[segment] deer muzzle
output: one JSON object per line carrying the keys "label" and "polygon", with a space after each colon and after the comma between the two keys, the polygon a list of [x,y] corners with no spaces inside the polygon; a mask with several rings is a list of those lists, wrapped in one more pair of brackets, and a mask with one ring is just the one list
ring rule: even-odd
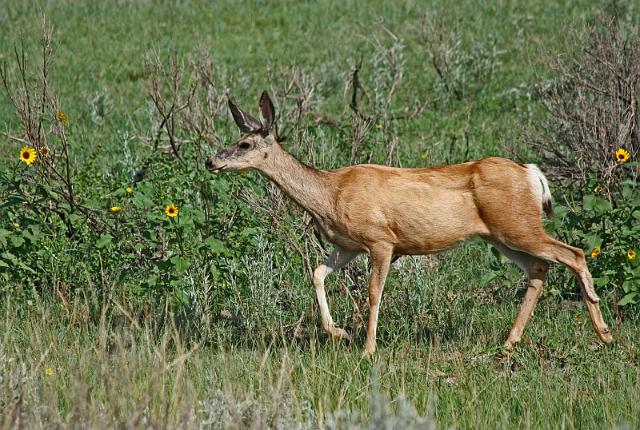
{"label": "deer muzzle", "polygon": [[215,157],[209,157],[205,162],[205,166],[208,170],[213,172],[216,173],[223,171],[226,166],[217,156]]}

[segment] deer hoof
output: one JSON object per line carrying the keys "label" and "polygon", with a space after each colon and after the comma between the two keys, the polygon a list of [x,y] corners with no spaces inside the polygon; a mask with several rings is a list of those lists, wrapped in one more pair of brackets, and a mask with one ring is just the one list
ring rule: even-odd
{"label": "deer hoof", "polygon": [[372,348],[365,347],[365,348],[361,354],[362,358],[368,359],[372,359],[376,349]]}
{"label": "deer hoof", "polygon": [[608,328],[605,329],[605,330],[598,332],[598,334],[601,340],[606,344],[611,344],[614,340]]}
{"label": "deer hoof", "polygon": [[515,346],[517,342],[511,341],[512,340],[507,340],[503,345],[501,353],[505,355],[510,355],[514,352]]}

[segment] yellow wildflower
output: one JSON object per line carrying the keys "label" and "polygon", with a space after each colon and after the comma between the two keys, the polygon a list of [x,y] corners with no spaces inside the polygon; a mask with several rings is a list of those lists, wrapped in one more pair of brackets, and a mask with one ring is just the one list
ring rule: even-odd
{"label": "yellow wildflower", "polygon": [[53,368],[51,367],[47,367],[45,370],[46,377],[47,376],[52,376],[54,372]]}
{"label": "yellow wildflower", "polygon": [[20,161],[24,162],[26,165],[30,165],[36,160],[37,156],[36,150],[32,147],[30,147],[24,146],[20,151],[20,156],[19,154]]}
{"label": "yellow wildflower", "polygon": [[177,216],[179,212],[179,208],[175,205],[174,204],[170,204],[165,207],[165,215],[172,218]]}
{"label": "yellow wildflower", "polygon": [[627,162],[630,158],[630,154],[627,150],[623,148],[619,148],[615,153],[616,159],[618,163],[623,163]]}
{"label": "yellow wildflower", "polygon": [[633,260],[637,257],[637,253],[633,250],[629,250],[627,253],[627,256],[628,260]]}
{"label": "yellow wildflower", "polygon": [[61,122],[62,122],[64,126],[68,126],[69,122],[68,118],[66,114],[63,110],[59,110],[57,113],[57,119]]}
{"label": "yellow wildflower", "polygon": [[601,247],[599,246],[597,246],[591,251],[590,256],[593,258],[597,257],[601,252]]}
{"label": "yellow wildflower", "polygon": [[129,187],[127,187],[126,190],[126,192],[130,194],[133,193],[133,188]]}
{"label": "yellow wildflower", "polygon": [[118,206],[114,206],[110,208],[112,213],[117,213],[121,211],[122,209],[123,208]]}

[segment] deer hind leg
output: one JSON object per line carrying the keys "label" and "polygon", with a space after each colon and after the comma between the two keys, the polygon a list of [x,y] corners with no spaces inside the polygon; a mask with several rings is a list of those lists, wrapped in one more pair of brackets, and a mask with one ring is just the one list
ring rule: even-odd
{"label": "deer hind leg", "polygon": [[324,286],[324,281],[327,276],[334,271],[338,270],[349,262],[360,253],[349,251],[336,247],[332,252],[325,262],[316,268],[313,273],[313,282],[316,293],[321,315],[322,327],[331,337],[341,338],[349,340],[351,338],[344,329],[335,326],[329,310],[327,299]]}
{"label": "deer hind leg", "polygon": [[607,325],[604,321],[599,306],[599,298],[595,292],[592,278],[587,266],[583,251],[547,236],[542,243],[542,247],[538,255],[548,260],[560,262],[571,269],[574,273],[578,281],[585,305],[588,311],[593,327],[601,340],[606,343],[611,343],[613,338]]}
{"label": "deer hind leg", "polygon": [[512,349],[521,339],[526,325],[533,313],[539,297],[542,292],[545,276],[550,266],[544,260],[534,257],[524,252],[514,250],[501,243],[493,243],[494,247],[506,256],[521,268],[527,276],[528,280],[528,287],[524,298],[508,337],[504,345],[505,348]]}
{"label": "deer hind leg", "polygon": [[599,299],[594,289],[592,278],[587,266],[583,251],[552,238],[543,231],[536,235],[531,235],[527,237],[535,237],[536,241],[528,241],[525,243],[517,243],[513,246],[536,257],[549,261],[561,263],[571,269],[575,275],[578,281],[585,305],[588,311],[593,326],[600,339],[606,343],[611,343],[613,338],[607,325],[604,321],[598,304]]}

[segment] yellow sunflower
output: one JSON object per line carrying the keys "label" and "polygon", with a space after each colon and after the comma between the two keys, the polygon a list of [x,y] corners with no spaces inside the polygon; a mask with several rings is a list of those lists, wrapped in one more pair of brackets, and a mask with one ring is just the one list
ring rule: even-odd
{"label": "yellow sunflower", "polygon": [[112,206],[114,207],[110,207],[112,208],[110,209],[112,213],[117,213],[121,211],[122,209],[122,207],[116,206]]}
{"label": "yellow sunflower", "polygon": [[630,158],[630,154],[627,150],[623,148],[619,148],[615,153],[616,159],[618,163],[623,163],[627,162]]}
{"label": "yellow sunflower", "polygon": [[25,146],[20,151],[20,156],[19,154],[20,161],[24,162],[26,165],[30,165],[35,161],[37,157],[37,153],[35,149],[33,147],[29,147]]}
{"label": "yellow sunflower", "polygon": [[627,253],[627,256],[628,260],[633,260],[637,257],[637,253],[633,250],[629,250]]}
{"label": "yellow sunflower", "polygon": [[172,204],[168,204],[165,208],[165,215],[172,218],[177,216],[179,212],[179,208],[176,205]]}
{"label": "yellow sunflower", "polygon": [[57,119],[61,122],[62,122],[64,126],[68,126],[69,122],[69,120],[66,114],[63,110],[59,110],[57,113]]}
{"label": "yellow sunflower", "polygon": [[597,257],[601,252],[601,248],[602,247],[598,246],[591,251],[590,256],[593,258]]}

